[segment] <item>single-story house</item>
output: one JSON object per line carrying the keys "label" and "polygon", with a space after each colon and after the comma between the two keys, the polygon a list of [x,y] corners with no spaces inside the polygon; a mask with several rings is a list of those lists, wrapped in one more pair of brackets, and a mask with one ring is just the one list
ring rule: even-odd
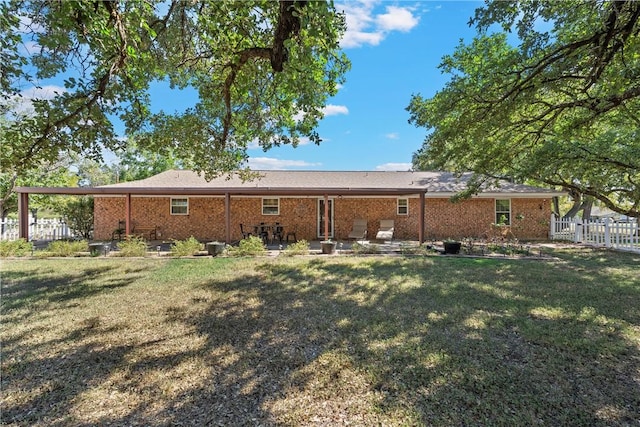
{"label": "single-story house", "polygon": [[464,188],[471,174],[459,176],[448,172],[330,171],[257,171],[259,178],[245,182],[237,175],[223,175],[210,181],[195,172],[187,170],[170,170],[142,180],[82,189],[52,189],[25,187],[19,189],[21,204],[28,207],[28,193],[89,194],[94,196],[94,238],[98,240],[111,239],[114,230],[122,226],[127,233],[148,232],[148,237],[159,239],[183,239],[193,236],[201,240],[237,241],[242,238],[240,223],[247,230],[260,223],[281,224],[285,234],[294,232],[297,239],[313,240],[331,238],[338,240],[348,239],[356,219],[365,219],[369,238],[375,238],[381,220],[393,220],[395,239],[420,240],[485,236],[494,223],[504,223],[519,239],[547,239],[552,197],[564,195],[558,191],[500,181],[499,186],[484,188],[480,194],[454,204],[449,199]]}

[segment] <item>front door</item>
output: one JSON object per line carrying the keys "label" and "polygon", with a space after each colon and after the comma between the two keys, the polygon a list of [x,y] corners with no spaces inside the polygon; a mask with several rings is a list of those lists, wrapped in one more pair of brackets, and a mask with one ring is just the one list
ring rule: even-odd
{"label": "front door", "polygon": [[[318,237],[324,239],[325,235],[325,201],[323,197],[322,199],[318,199],[318,212],[317,216],[318,220],[317,228],[318,232]],[[333,199],[328,199],[328,232],[329,237],[333,238],[333,230],[334,226],[333,221]]]}

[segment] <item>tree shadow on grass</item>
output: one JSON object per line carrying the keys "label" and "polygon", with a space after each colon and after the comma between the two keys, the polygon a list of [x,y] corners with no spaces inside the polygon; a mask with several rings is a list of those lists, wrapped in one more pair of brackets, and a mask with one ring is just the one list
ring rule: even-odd
{"label": "tree shadow on grass", "polygon": [[[636,380],[640,364],[639,348],[626,334],[640,324],[638,312],[624,309],[640,299],[640,288],[611,278],[606,259],[602,271],[568,267],[563,263],[523,265],[517,262],[464,259],[369,259],[313,261],[302,264],[264,262],[254,273],[238,274],[231,279],[213,278],[193,294],[166,307],[160,328],[184,330],[186,336],[104,348],[97,343],[80,345],[72,352],[29,363],[33,378],[9,376],[8,381],[29,383],[36,391],[46,387],[59,374],[66,386],[43,392],[19,405],[7,407],[7,419],[26,426],[29,408],[52,408],[48,425],[91,425],[78,416],[67,419],[80,395],[112,377],[116,370],[127,374],[106,388],[125,396],[127,390],[143,395],[126,409],[101,416],[97,421],[114,425],[146,424],[165,425],[303,425],[370,424],[479,425],[493,424],[596,425],[633,425],[639,417],[640,393]],[[182,390],[164,394],[156,382],[143,380],[155,373],[175,378]],[[77,341],[100,337],[100,327],[73,332],[66,338]],[[169,340],[201,341],[180,351],[168,351]],[[193,362],[198,368],[197,374],[177,369]],[[48,424],[32,417],[30,424]],[[103,407],[109,402],[97,401],[95,405]]]}
{"label": "tree shadow on grass", "polygon": [[[637,348],[625,337],[624,326],[640,324],[637,314],[629,315],[610,301],[591,300],[601,286],[609,286],[630,298],[640,298],[639,288],[619,287],[605,276],[586,278],[582,272],[566,272],[560,264],[520,271],[517,265],[500,262],[455,261],[462,268],[438,270],[441,265],[418,260],[401,262],[400,266],[388,261],[370,261],[354,264],[311,262],[306,269],[270,264],[262,265],[259,276],[212,283],[213,288],[237,296],[196,313],[185,312],[181,320],[206,337],[208,350],[226,348],[233,362],[220,364],[212,358],[210,385],[191,394],[190,404],[177,413],[177,420],[191,419],[191,411],[211,404],[219,410],[209,412],[200,419],[214,425],[250,419],[261,423],[330,424],[338,419],[361,419],[363,424],[390,420],[440,425],[532,422],[547,424],[627,424],[637,421],[640,391],[633,379],[640,367]],[[547,282],[534,280],[547,270],[565,276],[560,289],[549,289]],[[361,399],[345,405],[345,393],[354,391],[348,379],[367,383]],[[541,308],[552,307],[555,314],[549,317]],[[307,401],[306,409],[296,407],[295,401]],[[327,355],[334,357],[333,363],[325,363]],[[277,411],[284,406],[289,413]]]}
{"label": "tree shadow on grass", "polygon": [[102,265],[83,269],[79,272],[62,274],[56,271],[42,269],[38,270],[12,271],[2,272],[2,289],[3,299],[1,304],[3,312],[23,308],[33,304],[58,304],[82,299],[129,285],[139,278],[147,269],[142,266],[138,268],[128,270],[126,275],[119,271],[117,265]]}

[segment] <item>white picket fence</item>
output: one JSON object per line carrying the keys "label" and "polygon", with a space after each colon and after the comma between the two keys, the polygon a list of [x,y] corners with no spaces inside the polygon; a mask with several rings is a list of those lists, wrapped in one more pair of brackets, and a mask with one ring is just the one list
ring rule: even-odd
{"label": "white picket fence", "polygon": [[[77,237],[70,230],[65,222],[59,219],[39,219],[36,221],[29,217],[29,240],[52,240]],[[6,219],[0,222],[0,240],[17,240],[19,237],[19,221],[16,219]]]}
{"label": "white picket fence", "polygon": [[550,238],[553,240],[564,240],[616,249],[636,252],[640,253],[640,233],[637,219],[626,222],[617,222],[609,218],[594,220],[584,220],[580,218],[557,218],[552,214],[550,224]]}

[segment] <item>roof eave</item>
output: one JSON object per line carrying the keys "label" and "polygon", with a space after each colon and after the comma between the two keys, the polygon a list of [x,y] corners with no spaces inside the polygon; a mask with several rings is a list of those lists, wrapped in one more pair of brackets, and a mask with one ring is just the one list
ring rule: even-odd
{"label": "roof eave", "polygon": [[92,195],[158,195],[227,195],[280,195],[284,196],[323,195],[405,195],[425,193],[427,189],[421,188],[309,188],[305,189],[280,187],[276,188],[268,187],[246,188],[229,187],[225,188],[219,187],[158,187],[148,188],[124,187],[76,187],[72,188],[54,187],[16,187],[16,193],[41,194]]}

